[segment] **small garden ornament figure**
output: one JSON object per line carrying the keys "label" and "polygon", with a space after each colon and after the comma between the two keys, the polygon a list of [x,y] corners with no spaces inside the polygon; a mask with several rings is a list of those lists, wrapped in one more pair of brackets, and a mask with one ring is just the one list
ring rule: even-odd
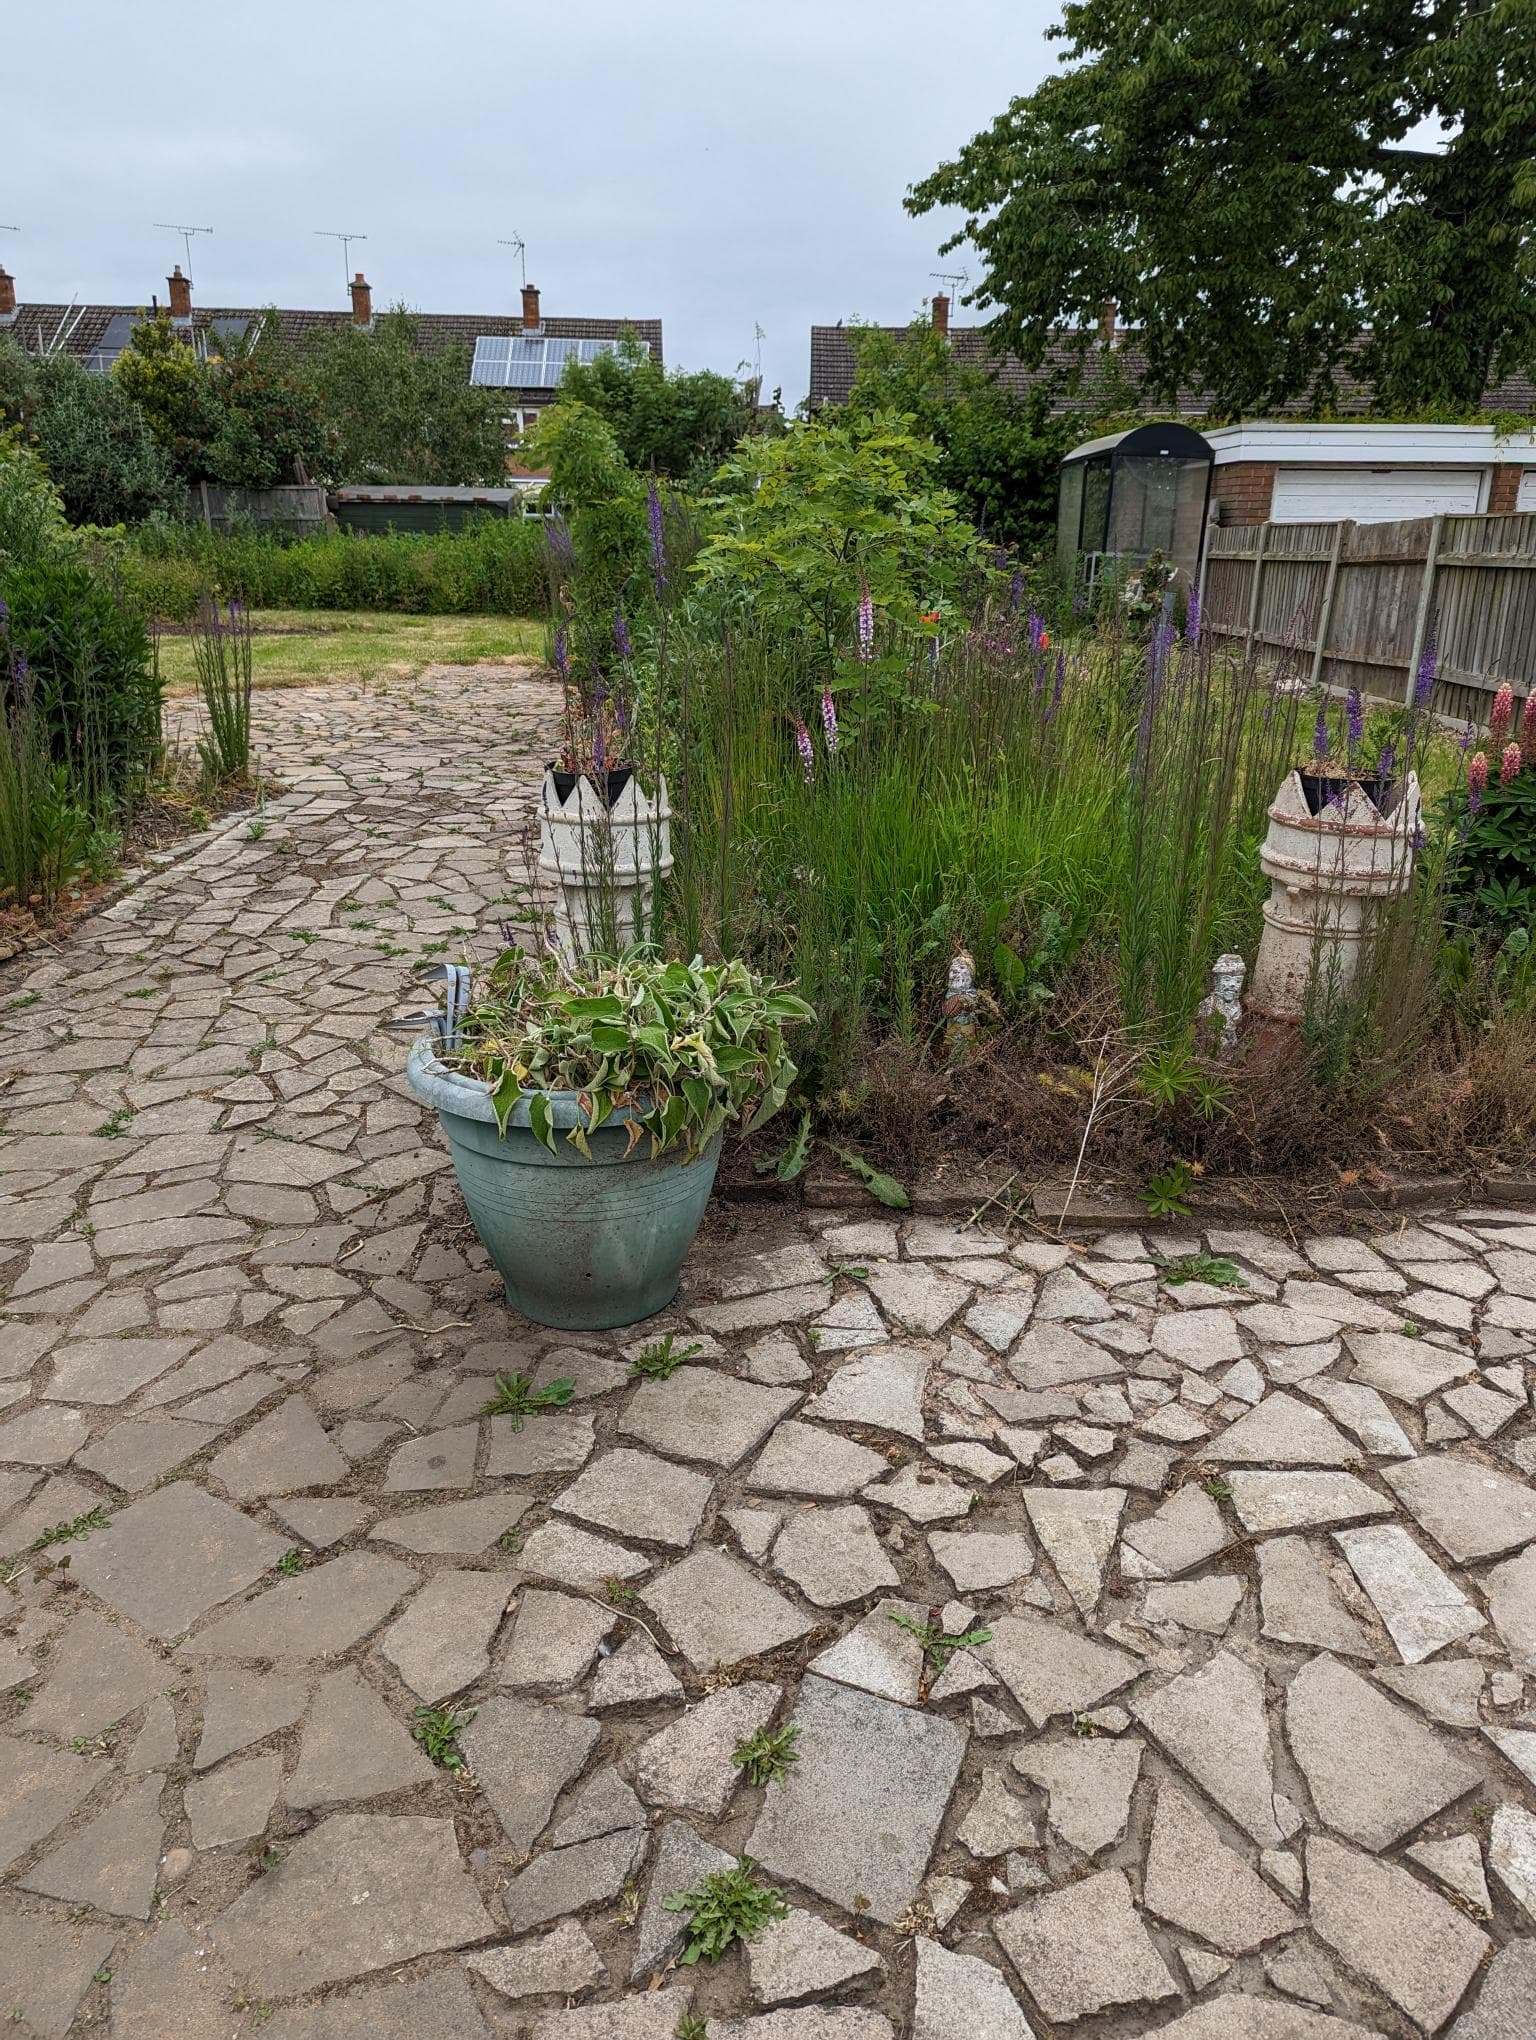
{"label": "small garden ornament figure", "polygon": [[1235,1047],[1242,1013],[1241,995],[1247,969],[1244,959],[1236,953],[1226,953],[1217,958],[1212,970],[1212,991],[1197,1008],[1197,1019],[1206,1022],[1218,1054],[1230,1054]]}

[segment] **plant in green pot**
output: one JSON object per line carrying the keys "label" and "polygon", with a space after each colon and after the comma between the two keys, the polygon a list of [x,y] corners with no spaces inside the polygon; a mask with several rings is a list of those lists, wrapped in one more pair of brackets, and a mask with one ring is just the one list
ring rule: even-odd
{"label": "plant in green pot", "polygon": [[804,1001],[755,977],[743,963],[666,962],[639,951],[577,972],[555,954],[536,958],[511,949],[494,964],[483,988],[438,1036],[419,1039],[408,1056],[407,1079],[418,1097],[438,1110],[469,1213],[515,1308],[536,1322],[567,1328],[604,1328],[634,1323],[663,1309],[676,1293],[684,1258],[704,1215],[726,1126],[746,1132],[780,1108],[796,1073],[783,1036],[786,1027],[815,1017]]}

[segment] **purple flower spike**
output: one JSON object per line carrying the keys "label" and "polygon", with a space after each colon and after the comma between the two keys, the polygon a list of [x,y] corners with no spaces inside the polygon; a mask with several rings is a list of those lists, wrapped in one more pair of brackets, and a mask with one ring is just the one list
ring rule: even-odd
{"label": "purple flower spike", "polygon": [[1468,720],[1457,741],[1459,750],[1464,756],[1470,751],[1477,740],[1477,725],[1475,717],[1469,716]]}
{"label": "purple flower spike", "polygon": [[801,760],[806,784],[811,784],[814,778],[814,755],[810,733],[803,719],[796,718],[796,742]]}
{"label": "purple flower spike", "polygon": [[1378,761],[1378,773],[1383,780],[1390,778],[1395,762],[1396,755],[1395,746],[1389,744],[1382,747]]}
{"label": "purple flower spike", "polygon": [[1055,681],[1052,698],[1043,719],[1047,723],[1054,717],[1059,707],[1063,693],[1066,667],[1066,656],[1063,650],[1058,652],[1056,664]]}
{"label": "purple flower spike", "polygon": [[557,671],[564,680],[569,675],[569,658],[565,626],[561,625],[556,631],[553,652],[553,662]]}
{"label": "purple flower spike", "polygon": [[1184,635],[1189,642],[1198,640],[1201,628],[1201,604],[1198,584],[1191,583],[1186,613]]}
{"label": "purple flower spike", "polygon": [[1433,691],[1438,665],[1438,650],[1436,642],[1435,625],[1431,623],[1419,662],[1415,681],[1414,706],[1421,710],[1428,705]]}
{"label": "purple flower spike", "polygon": [[574,547],[569,528],[562,517],[558,515],[549,520],[546,529],[547,542],[551,556],[557,569],[562,575],[574,568]]}
{"label": "purple flower spike", "polygon": [[1016,614],[1022,603],[1024,588],[1024,576],[1021,568],[1015,566],[1012,574],[1010,586],[1010,608]]}
{"label": "purple flower spike", "polygon": [[1321,765],[1328,758],[1330,742],[1326,707],[1326,703],[1320,703],[1315,724],[1313,742],[1314,761]]}
{"label": "purple flower spike", "polygon": [[826,744],[829,755],[835,756],[838,748],[839,734],[834,702],[830,689],[824,688],[821,698],[821,712]]}
{"label": "purple flower spike", "polygon": [[1346,694],[1346,715],[1348,748],[1351,755],[1362,739],[1364,727],[1364,710],[1362,697],[1359,688],[1351,687]]}
{"label": "purple flower spike", "polygon": [[616,647],[621,660],[628,662],[632,655],[631,640],[621,606],[616,606],[613,623],[613,628]]}
{"label": "purple flower spike", "polygon": [[647,499],[647,516],[654,588],[658,601],[664,600],[667,583],[665,540],[661,497],[654,476],[649,483]]}
{"label": "purple flower spike", "polygon": [[1027,623],[1028,636],[1031,649],[1038,651],[1043,648],[1046,635],[1043,619],[1035,612],[1031,611],[1028,616]]}
{"label": "purple flower spike", "polygon": [[874,635],[874,612],[872,599],[867,580],[861,578],[861,591],[858,613],[858,639],[859,657],[867,661],[872,655]]}

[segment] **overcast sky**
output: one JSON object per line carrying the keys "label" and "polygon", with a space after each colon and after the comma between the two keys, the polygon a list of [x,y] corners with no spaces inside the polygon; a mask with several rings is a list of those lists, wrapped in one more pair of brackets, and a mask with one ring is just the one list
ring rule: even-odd
{"label": "overcast sky", "polygon": [[939,221],[905,216],[903,192],[1056,63],[1043,31],[1059,10],[1050,0],[630,0],[268,0],[248,9],[165,0],[79,0],[71,7],[10,1],[5,11],[5,134],[0,193],[0,255],[26,301],[148,302],[183,251],[159,220],[214,227],[192,243],[197,300],[205,304],[345,305],[342,248],[316,229],[358,230],[351,257],[373,283],[376,301],[458,313],[517,309],[517,257],[496,241],[520,233],[547,315],[662,317],[669,362],[731,370],[752,357],[754,323],[762,325],[764,381],[795,403],[806,389],[810,325],[853,316],[902,322],[937,285]]}

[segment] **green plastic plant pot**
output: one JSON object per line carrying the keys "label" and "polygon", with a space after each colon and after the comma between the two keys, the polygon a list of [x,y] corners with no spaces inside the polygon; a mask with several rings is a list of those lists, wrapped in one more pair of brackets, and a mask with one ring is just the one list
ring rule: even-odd
{"label": "green plastic plant pot", "polygon": [[[590,1137],[591,1161],[560,1137],[552,1154],[530,1131],[525,1103],[514,1109],[504,1138],[498,1129],[487,1084],[443,1066],[430,1039],[415,1043],[407,1060],[406,1078],[417,1097],[437,1110],[472,1223],[503,1280],[510,1305],[532,1321],[564,1329],[605,1329],[634,1323],[662,1311],[675,1297],[684,1260],[702,1220],[715,1178],[720,1148],[719,1134],[692,1161],[670,1152],[652,1160],[648,1136],[630,1147],[622,1113]],[[583,1120],[575,1093],[550,1093],[554,1125],[562,1133]]]}

